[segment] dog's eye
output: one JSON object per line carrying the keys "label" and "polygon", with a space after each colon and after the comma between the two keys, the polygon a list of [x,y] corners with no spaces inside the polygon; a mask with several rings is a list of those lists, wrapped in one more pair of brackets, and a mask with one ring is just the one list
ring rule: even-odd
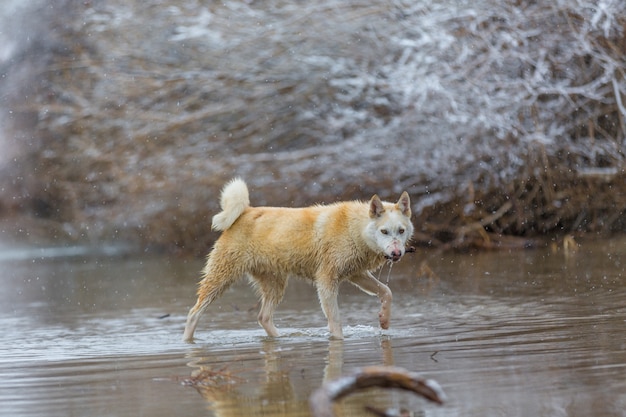
{"label": "dog's eye", "polygon": [[405,229],[404,228],[400,228],[399,230],[399,234],[403,234],[405,231]]}
{"label": "dog's eye", "polygon": [[388,230],[386,229],[381,229],[380,232],[385,235],[389,234],[388,233]]}

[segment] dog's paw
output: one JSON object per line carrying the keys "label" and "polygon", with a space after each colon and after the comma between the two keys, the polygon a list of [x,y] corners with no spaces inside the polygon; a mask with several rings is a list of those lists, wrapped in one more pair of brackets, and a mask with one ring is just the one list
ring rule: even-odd
{"label": "dog's paw", "polygon": [[389,328],[390,322],[388,315],[387,316],[386,312],[381,311],[378,316],[379,316],[379,319],[380,327],[385,330]]}

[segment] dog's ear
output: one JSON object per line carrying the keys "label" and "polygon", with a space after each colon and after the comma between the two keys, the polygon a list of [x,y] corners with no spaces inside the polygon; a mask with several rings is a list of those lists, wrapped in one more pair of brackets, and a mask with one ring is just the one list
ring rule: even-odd
{"label": "dog's ear", "polygon": [[376,193],[370,200],[369,205],[369,212],[370,218],[375,218],[379,217],[383,214],[385,210],[382,202]]}
{"label": "dog's ear", "polygon": [[408,194],[405,190],[401,195],[396,205],[403,215],[407,217],[411,217],[411,212],[410,199]]}

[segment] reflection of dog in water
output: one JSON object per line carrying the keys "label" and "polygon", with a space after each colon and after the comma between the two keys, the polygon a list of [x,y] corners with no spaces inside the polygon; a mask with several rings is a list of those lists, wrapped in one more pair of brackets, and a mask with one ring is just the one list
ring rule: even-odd
{"label": "reflection of dog in water", "polygon": [[341,339],[343,335],[337,302],[339,283],[347,280],[369,294],[378,296],[382,304],[379,314],[380,325],[384,330],[389,327],[392,294],[388,287],[376,279],[371,272],[387,262],[398,262],[405,253],[405,247],[413,232],[409,195],[404,191],[396,204],[384,202],[375,194],[368,203],[355,201],[299,208],[250,207],[247,185],[240,179],[234,179],[224,187],[220,202],[223,211],[213,217],[212,228],[222,232],[209,256],[203,271],[203,278],[199,285],[197,302],[188,314],[184,336],[184,341],[192,341],[199,318],[208,306],[240,277],[247,275],[261,295],[261,308],[257,319],[269,336],[279,336],[273,321],[274,310],[283,297],[289,276],[297,276],[312,280],[315,284],[323,311],[327,318],[331,337]]}
{"label": "reflection of dog in water", "polygon": [[[412,372],[394,366],[393,350],[390,339],[370,339],[366,352],[377,352],[374,356],[368,357],[368,361],[376,360],[382,352],[381,365],[354,369],[345,375],[342,368],[344,363],[344,342],[340,340],[330,340],[324,362],[323,377],[319,371],[320,356],[324,354],[324,348],[311,347],[305,359],[297,354],[303,346],[290,350],[276,344],[276,339],[262,340],[262,349],[243,360],[240,352],[227,350],[216,356],[214,349],[190,351],[188,365],[194,368],[191,377],[178,379],[184,385],[194,387],[210,405],[213,414],[220,417],[233,416],[283,416],[300,415],[311,405],[314,416],[345,415],[421,415],[425,412],[398,410],[398,403],[405,403],[397,393],[386,395],[381,391],[372,396],[368,389],[374,386],[407,390],[440,404],[446,397],[436,381],[426,380]],[[312,395],[309,388],[318,384],[319,388]],[[329,406],[336,409],[336,414],[328,413]],[[297,367],[293,362],[297,356]],[[364,413],[364,407],[371,412]],[[368,390],[357,395],[362,390]]]}

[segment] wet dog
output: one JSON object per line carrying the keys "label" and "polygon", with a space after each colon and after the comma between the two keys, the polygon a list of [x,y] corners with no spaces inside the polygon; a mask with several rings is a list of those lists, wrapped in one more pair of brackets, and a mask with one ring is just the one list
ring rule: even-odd
{"label": "wet dog", "polygon": [[297,276],[314,281],[322,309],[328,320],[328,327],[332,338],[343,339],[343,334],[337,300],[339,286],[342,281],[349,281],[368,294],[378,296],[382,306],[378,315],[381,328],[389,328],[392,294],[389,288],[374,277],[371,271],[378,269],[386,262],[398,262],[406,252],[406,245],[414,230],[411,221],[410,198],[405,190],[396,203],[383,202],[376,194],[367,202],[354,201],[300,208],[250,207],[247,185],[240,179],[234,179],[223,188],[220,202],[222,211],[213,218],[212,229],[222,232],[209,255],[199,285],[197,301],[188,314],[183,340],[191,342],[200,317],[209,305],[240,277],[248,276],[262,298],[258,321],[269,336],[278,336],[279,332],[273,322],[273,312],[282,299],[289,276]]}

